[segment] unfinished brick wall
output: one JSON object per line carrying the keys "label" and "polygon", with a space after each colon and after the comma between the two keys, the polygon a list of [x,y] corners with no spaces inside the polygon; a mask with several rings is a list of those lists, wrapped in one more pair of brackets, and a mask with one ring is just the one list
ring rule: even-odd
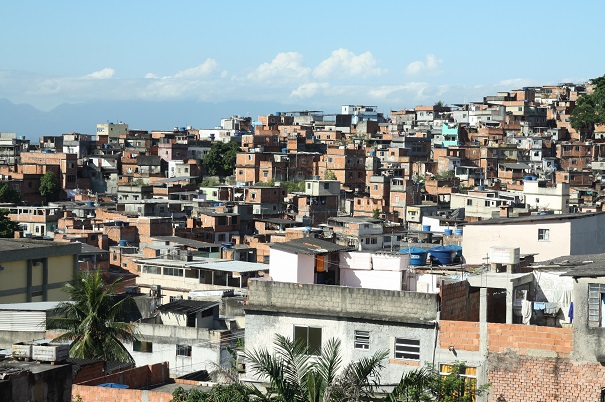
{"label": "unfinished brick wall", "polygon": [[442,283],[440,287],[441,311],[441,320],[467,321],[479,321],[479,291],[471,292],[468,282],[464,281],[450,283]]}
{"label": "unfinished brick wall", "polygon": [[169,366],[167,361],[162,363],[157,363],[152,365],[142,366],[101,377],[79,384],[81,385],[96,386],[105,383],[118,383],[127,385],[131,388],[145,388],[154,385],[162,384],[169,380]]}
{"label": "unfinished brick wall", "polygon": [[451,346],[458,350],[477,351],[479,350],[479,322],[451,321],[441,320],[439,323],[439,333],[440,347],[446,349]]}
{"label": "unfinished brick wall", "polygon": [[[572,328],[562,328],[539,326],[530,326],[514,324],[506,324],[488,323],[488,352],[493,353],[506,353],[511,351],[520,355],[533,355],[550,356],[558,358],[569,358],[573,349]],[[469,322],[441,320],[439,326],[440,348],[447,348],[452,345],[458,350],[479,351],[479,322]]]}
{"label": "unfinished brick wall", "polygon": [[505,353],[490,353],[488,360],[488,381],[490,385],[488,402],[524,402],[528,401],[541,402],[568,401],[580,402],[589,401],[599,401],[605,375],[605,368],[598,363],[575,363],[568,359],[531,357],[521,355],[511,351]]}
{"label": "unfinished brick wall", "polygon": [[146,390],[108,388],[93,386],[77,385],[73,385],[72,390],[72,398],[80,397],[83,402],[114,402],[118,401],[137,402],[172,402],[172,393],[150,391]]}

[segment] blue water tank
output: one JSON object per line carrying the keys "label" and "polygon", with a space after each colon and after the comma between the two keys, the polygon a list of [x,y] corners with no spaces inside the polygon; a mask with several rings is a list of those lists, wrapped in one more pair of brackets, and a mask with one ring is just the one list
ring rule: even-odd
{"label": "blue water tank", "polygon": [[94,201],[87,201],[86,203],[88,207],[94,207]]}
{"label": "blue water tank", "polygon": [[110,388],[127,389],[129,388],[129,386],[124,384],[116,383],[104,383],[97,385],[100,387]]}
{"label": "blue water tank", "polygon": [[399,251],[400,253],[409,254],[410,256],[410,266],[422,266],[426,265],[427,255],[427,250],[421,248],[415,247],[408,248],[404,248]]}
{"label": "blue water tank", "polygon": [[449,236],[453,234],[453,230],[451,229],[444,229],[444,235],[445,235]]}
{"label": "blue water tank", "polygon": [[439,247],[433,247],[427,251],[431,254],[431,260],[440,265],[451,265],[458,251],[453,249],[449,246],[437,246]]}
{"label": "blue water tank", "polygon": [[281,116],[281,112],[277,112],[276,111],[275,116],[280,117]]}
{"label": "blue water tank", "polygon": [[454,234],[457,236],[462,236],[463,234],[463,229],[459,228],[457,230],[456,228]]}
{"label": "blue water tank", "polygon": [[287,154],[288,152],[288,148],[283,148],[281,149],[282,153],[283,154]]}
{"label": "blue water tank", "polygon": [[422,231],[423,231],[427,232],[431,230],[431,226],[429,225],[423,225],[422,227]]}
{"label": "blue water tank", "polygon": [[183,132],[187,131],[186,130],[186,127],[180,127],[180,131]]}
{"label": "blue water tank", "polygon": [[126,247],[127,245],[127,240],[119,240],[119,246],[122,247]]}
{"label": "blue water tank", "polygon": [[123,221],[119,220],[116,220],[115,222],[115,226],[120,226],[120,228],[123,224]]}
{"label": "blue water tank", "polygon": [[479,191],[483,191],[485,190],[485,186],[481,185],[477,187]]}

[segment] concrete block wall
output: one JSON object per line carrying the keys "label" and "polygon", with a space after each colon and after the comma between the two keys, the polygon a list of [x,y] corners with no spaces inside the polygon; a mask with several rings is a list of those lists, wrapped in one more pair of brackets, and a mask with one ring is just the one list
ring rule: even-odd
{"label": "concrete block wall", "polygon": [[288,283],[268,281],[249,281],[249,308],[253,310],[301,312],[312,314],[347,317],[383,319],[402,322],[432,321],[436,319],[437,309],[437,295],[414,292],[381,290],[322,285]]}

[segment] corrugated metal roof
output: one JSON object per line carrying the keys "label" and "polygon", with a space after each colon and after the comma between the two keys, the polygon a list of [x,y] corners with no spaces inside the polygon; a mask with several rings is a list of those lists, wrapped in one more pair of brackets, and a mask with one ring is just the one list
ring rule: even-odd
{"label": "corrugated metal roof", "polygon": [[185,300],[181,299],[158,307],[161,312],[169,312],[179,314],[189,314],[209,309],[219,305],[219,303],[214,301]]}
{"label": "corrugated metal roof", "polygon": [[28,311],[47,311],[55,309],[58,305],[65,302],[53,301],[48,301],[44,302],[38,302],[20,303],[0,304],[0,311],[5,310]]}
{"label": "corrugated metal roof", "polygon": [[246,272],[252,272],[264,270],[268,270],[270,265],[266,264],[240,261],[233,261],[221,260],[223,261],[210,262],[192,265],[192,267],[203,269],[208,269],[217,271],[228,272],[237,272],[241,273]]}
{"label": "corrugated metal roof", "polygon": [[305,237],[282,243],[271,243],[270,247],[275,249],[297,254],[309,254],[314,255],[337,251],[346,250],[350,249],[350,247],[340,245],[327,241],[309,237]]}

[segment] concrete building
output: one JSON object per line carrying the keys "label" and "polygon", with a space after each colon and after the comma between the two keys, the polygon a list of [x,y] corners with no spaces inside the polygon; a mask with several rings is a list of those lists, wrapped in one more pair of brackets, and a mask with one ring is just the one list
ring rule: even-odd
{"label": "concrete building", "polygon": [[605,223],[605,213],[599,213],[540,215],[511,218],[499,218],[465,224],[462,245],[467,263],[472,264],[479,264],[483,263],[491,247],[505,245],[520,248],[522,254],[537,254],[536,261],[545,261],[565,255],[576,255],[605,252],[605,234],[601,229]]}
{"label": "concrete building", "polygon": [[66,300],[67,296],[62,289],[65,284],[73,280],[75,273],[78,269],[78,256],[81,251],[81,243],[60,243],[49,241],[25,239],[0,239],[0,303],[16,303],[36,301],[57,301]]}
{"label": "concrete building", "polygon": [[183,300],[178,299],[158,307],[159,316],[145,320],[136,326],[140,340],[133,343],[125,343],[126,349],[132,354],[137,366],[152,364],[165,361],[169,363],[171,376],[176,377],[202,370],[213,371],[219,366],[226,369],[230,368],[232,357],[226,349],[229,346],[234,346],[238,337],[243,338],[243,330],[235,328],[232,332],[228,327],[229,320],[219,319],[219,308],[220,300],[213,301]]}
{"label": "concrete building", "polygon": [[570,186],[566,183],[557,183],[553,185],[549,182],[542,180],[525,180],[523,190],[526,205],[534,209],[542,211],[546,210],[553,211],[557,214],[567,214],[569,211],[570,197]]}
{"label": "concrete building", "polygon": [[[432,361],[436,334],[437,295],[412,292],[362,289],[346,287],[306,284],[283,283],[270,281],[250,281],[248,304],[244,308],[246,315],[246,347],[250,349],[267,348],[271,354],[276,333],[302,342],[309,348],[309,354],[316,354],[318,349],[332,338],[340,340],[343,362],[353,362],[369,356],[378,351],[388,350],[389,354],[384,368],[381,372],[381,385],[387,387],[398,383],[404,373],[418,368]],[[259,380],[252,378],[247,374],[249,380]]]}
{"label": "concrete building", "polygon": [[97,124],[96,129],[97,137],[97,141],[102,144],[118,143],[120,138],[122,135],[126,136],[128,132],[128,124],[126,124],[121,122],[117,123],[110,122],[103,124]]}

